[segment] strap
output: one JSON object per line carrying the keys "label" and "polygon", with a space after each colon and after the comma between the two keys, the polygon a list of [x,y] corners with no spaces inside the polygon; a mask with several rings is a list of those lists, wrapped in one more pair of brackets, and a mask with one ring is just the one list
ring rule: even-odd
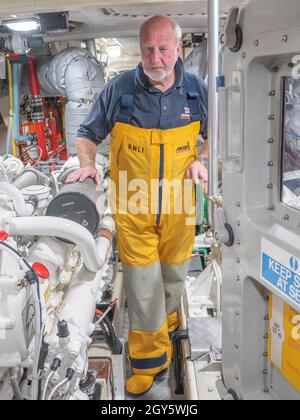
{"label": "strap", "polygon": [[121,101],[119,114],[117,118],[117,121],[124,123],[129,123],[131,119],[134,101],[134,94],[126,94],[121,97]]}
{"label": "strap", "polygon": [[199,105],[199,94],[196,92],[187,92],[187,100],[192,116],[192,120],[193,122],[201,120],[201,116],[202,117]]}

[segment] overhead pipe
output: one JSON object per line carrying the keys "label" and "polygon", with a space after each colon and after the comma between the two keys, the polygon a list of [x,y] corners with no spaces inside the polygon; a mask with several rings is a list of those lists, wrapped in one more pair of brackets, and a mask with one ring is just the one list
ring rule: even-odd
{"label": "overhead pipe", "polygon": [[90,53],[93,57],[97,59],[97,50],[96,43],[95,39],[91,39],[86,41],[87,48]]}
{"label": "overhead pipe", "polygon": [[13,129],[14,137],[14,141],[18,143],[22,142],[26,142],[28,141],[28,137],[20,134],[20,120],[19,116],[20,112],[19,91],[19,66],[21,62],[14,61],[12,62],[13,84],[13,117],[14,123]]}
{"label": "overhead pipe", "polygon": [[39,83],[37,75],[37,66],[35,58],[32,56],[28,56],[28,71],[30,88],[33,104],[33,120],[35,124],[37,133],[38,145],[41,150],[41,159],[45,161],[48,160],[48,156],[46,135],[45,108],[41,96]]}
{"label": "overhead pipe", "polygon": [[209,222],[212,227],[217,226],[217,209],[215,201],[218,194],[218,142],[218,99],[217,84],[219,73],[219,19],[220,15],[219,0],[209,0],[208,3],[208,81],[209,92],[208,103],[208,128],[209,150]]}
{"label": "overhead pipe", "polygon": [[[9,99],[10,103],[9,116],[8,129],[7,138],[6,153],[9,154],[12,149],[12,153],[16,158],[17,154],[17,148],[15,140],[13,136],[13,126],[14,128],[13,119],[13,81],[12,70],[12,66],[11,62],[7,59],[8,76],[9,88]],[[11,146],[12,143],[12,148]]]}

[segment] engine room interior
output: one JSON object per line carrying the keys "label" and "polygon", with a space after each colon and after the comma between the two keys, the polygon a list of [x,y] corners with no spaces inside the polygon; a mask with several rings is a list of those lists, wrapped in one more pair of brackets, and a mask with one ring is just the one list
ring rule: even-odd
{"label": "engine room interior", "polygon": [[[184,1],[90,0],[81,4],[73,0],[62,2],[22,0],[12,6],[7,0],[0,0],[0,400],[137,401],[300,400],[300,104],[300,0],[192,0]],[[155,347],[150,358],[133,356],[131,340],[151,347],[152,338],[132,327],[144,314],[134,314],[130,306],[143,307],[148,298],[148,286],[144,287],[144,298],[133,294],[124,280],[132,267],[123,263],[127,252],[134,252],[142,261],[140,278],[149,284],[156,274],[155,264],[146,270],[148,239],[145,235],[145,249],[130,241],[133,229],[144,235],[135,218],[130,228],[125,227],[125,215],[116,217],[111,195],[115,167],[122,168],[122,160],[131,155],[138,173],[146,168],[146,178],[156,178],[160,207],[164,207],[163,168],[168,171],[168,147],[173,141],[176,146],[172,158],[178,167],[193,149],[208,172],[208,183],[198,182],[192,189],[195,216],[192,253],[180,229],[181,221],[167,227],[168,246],[178,250],[171,263],[162,262],[162,276],[170,276],[180,290],[179,277],[184,272],[180,255],[189,254],[176,323],[166,334],[171,350],[169,366]],[[176,131],[169,127],[158,130],[142,126],[141,139],[148,139],[157,152],[137,141],[138,128],[130,126],[116,155],[116,137],[132,119],[128,109],[143,101],[132,97],[129,82],[117,99],[120,103],[122,120],[117,120],[112,131],[97,143],[95,168],[97,175],[68,182],[84,168],[79,154],[78,133],[91,117],[103,92],[143,65],[141,61],[142,23],[157,15],[175,20],[182,30],[182,46],[179,59],[185,71],[207,91],[207,122],[201,121],[201,131],[188,142],[188,122],[192,127],[195,100],[200,96],[191,89]],[[128,379],[138,372],[138,376],[154,376],[147,392],[128,392]],[[152,303],[150,324],[155,325],[157,302]],[[173,121],[177,117],[167,110],[162,117]],[[104,107],[108,114],[112,99],[108,96]],[[159,359],[166,368],[155,371]],[[163,232],[159,230],[159,241],[163,242]],[[157,159],[157,177],[153,176]],[[200,153],[207,146],[207,154]]]}

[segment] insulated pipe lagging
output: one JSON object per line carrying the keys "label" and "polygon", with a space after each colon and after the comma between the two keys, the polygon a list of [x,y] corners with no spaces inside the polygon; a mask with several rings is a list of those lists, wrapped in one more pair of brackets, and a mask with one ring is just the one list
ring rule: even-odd
{"label": "insulated pipe lagging", "polygon": [[20,190],[25,188],[29,186],[38,185],[39,185],[39,178],[37,172],[36,172],[32,170],[27,170],[19,177],[13,182],[13,185]]}
{"label": "insulated pipe lagging", "polygon": [[76,141],[78,129],[89,113],[92,105],[103,88],[105,83],[103,70],[96,58],[91,55],[88,50],[76,48],[68,48],[57,55],[49,62],[41,66],[38,73],[39,81],[41,87],[47,96],[63,96],[67,97],[68,101],[66,108],[66,131],[68,150],[69,155],[76,155]]}
{"label": "insulated pipe lagging", "polygon": [[7,182],[0,182],[0,193],[2,193],[8,196],[12,201],[14,205],[17,215],[21,217],[25,217],[32,216],[33,212],[34,212],[35,208],[32,203],[30,203],[26,204],[24,196],[22,194],[18,188],[11,184]]}
{"label": "insulated pipe lagging", "polygon": [[41,217],[29,218],[20,217],[18,218],[12,218],[7,220],[8,232],[10,236],[41,236],[58,237],[73,243],[78,246],[85,265],[88,270],[95,273],[99,271],[104,265],[106,256],[105,252],[106,248],[105,241],[101,240],[101,244],[98,246],[90,232],[80,225],[74,222],[64,219],[52,217]]}

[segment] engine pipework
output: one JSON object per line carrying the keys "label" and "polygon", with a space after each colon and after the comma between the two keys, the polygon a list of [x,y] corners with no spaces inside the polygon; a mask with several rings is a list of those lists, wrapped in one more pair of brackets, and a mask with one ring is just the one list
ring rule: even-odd
{"label": "engine pipework", "polygon": [[[91,337],[99,326],[94,324],[97,305],[101,304],[108,290],[113,290],[110,281],[115,281],[112,258],[112,244],[114,240],[115,226],[107,201],[105,182],[100,186],[98,192],[96,183],[89,183],[81,192],[78,186],[72,191],[63,185],[64,171],[76,168],[76,161],[67,162],[65,167],[51,174],[51,178],[31,167],[25,167],[20,160],[12,157],[0,158],[1,179],[8,180],[0,183],[0,259],[0,395],[21,400],[89,399],[86,386],[90,374],[89,349],[93,341]],[[88,200],[97,215],[97,226],[92,234],[83,223],[66,218],[47,216],[47,210],[55,198],[71,193],[75,196],[82,194],[87,198],[79,202],[79,211],[84,213]],[[100,157],[98,167],[101,174],[106,173],[105,159]]]}

